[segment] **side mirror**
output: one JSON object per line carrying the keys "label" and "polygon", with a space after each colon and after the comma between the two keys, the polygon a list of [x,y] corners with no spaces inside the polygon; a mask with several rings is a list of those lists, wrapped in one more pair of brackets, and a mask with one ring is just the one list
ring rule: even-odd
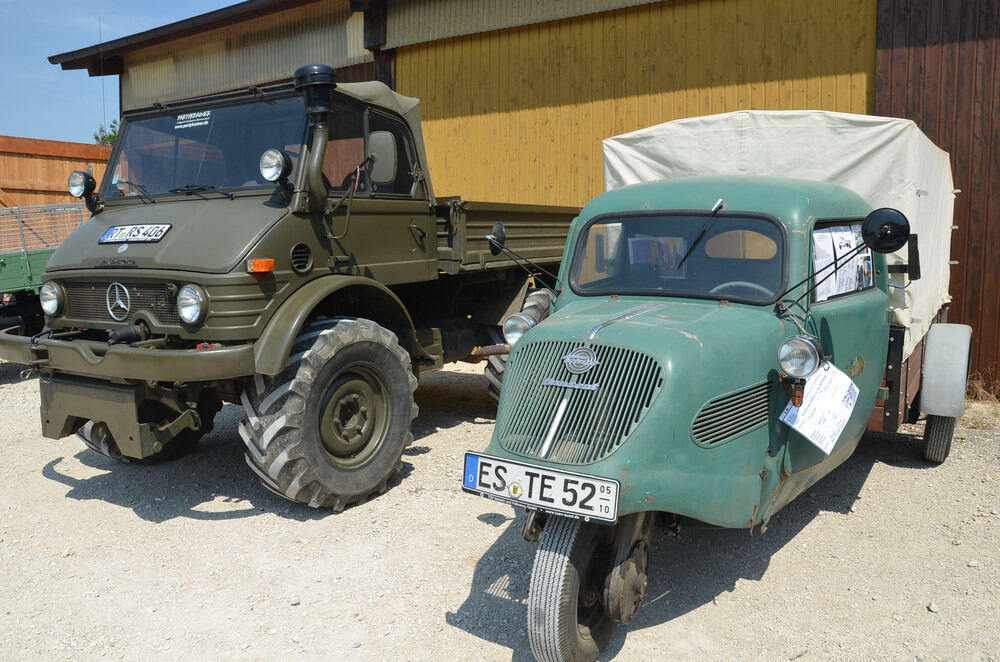
{"label": "side mirror", "polygon": [[862,224],[862,238],[866,246],[879,253],[890,253],[896,251],[905,245],[910,236],[910,225],[904,214],[895,209],[889,208],[880,208],[869,213]]}
{"label": "side mirror", "polygon": [[493,256],[499,255],[505,244],[506,236],[505,225],[501,222],[496,222],[491,229],[491,234],[487,236],[490,251]]}
{"label": "side mirror", "polygon": [[366,156],[371,160],[368,173],[370,181],[374,184],[388,184],[395,181],[397,168],[397,153],[396,140],[394,134],[388,131],[372,131],[368,137]]}

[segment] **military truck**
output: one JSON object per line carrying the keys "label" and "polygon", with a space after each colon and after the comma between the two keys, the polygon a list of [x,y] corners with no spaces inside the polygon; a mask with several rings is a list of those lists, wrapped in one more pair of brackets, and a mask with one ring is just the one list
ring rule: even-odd
{"label": "military truck", "polygon": [[75,228],[86,220],[84,207],[82,203],[60,204],[0,208],[0,309],[0,328],[22,325],[24,332],[33,333],[40,331],[45,322],[38,300],[38,295],[46,265],[55,249]]}
{"label": "military truck", "polygon": [[421,130],[419,102],[376,82],[337,85],[331,67],[311,65],[298,69],[290,82],[141,108],[125,113],[101,187],[87,172],[73,172],[69,179],[70,192],[83,198],[92,214],[52,255],[39,293],[47,328],[31,336],[11,327],[0,333],[0,357],[30,365],[40,376],[42,434],[55,439],[78,433],[89,448],[114,459],[149,462],[189,452],[208,430],[223,403],[239,403],[247,414],[238,431],[246,444],[246,461],[267,488],[293,501],[338,510],[382,491],[399,467],[417,409],[413,395],[419,375],[456,360],[476,360],[473,351],[496,340],[498,323],[522,304],[531,274],[505,255],[493,255],[485,237],[498,221],[518,233],[513,249],[541,264],[557,265],[575,208],[473,202],[433,194]]}

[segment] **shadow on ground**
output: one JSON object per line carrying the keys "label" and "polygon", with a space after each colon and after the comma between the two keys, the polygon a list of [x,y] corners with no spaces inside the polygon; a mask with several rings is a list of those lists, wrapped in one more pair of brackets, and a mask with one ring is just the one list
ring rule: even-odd
{"label": "shadow on ground", "polygon": [[27,366],[22,364],[9,362],[0,363],[0,385],[13,384],[23,381],[37,379],[37,374],[32,372]]}
{"label": "shadow on ground", "polygon": [[[43,466],[42,475],[69,488],[66,497],[79,500],[100,500],[133,510],[137,516],[154,523],[181,517],[206,520],[221,520],[250,517],[265,512],[300,521],[314,520],[337,515],[333,511],[312,509],[307,506],[290,502],[270,492],[260,484],[244,460],[244,447],[236,428],[244,413],[239,406],[228,405],[217,415],[214,431],[204,438],[195,453],[174,461],[154,464],[138,464],[117,462],[87,449],[81,440],[74,460],[101,472],[89,478],[76,478],[66,467],[65,458],[56,459]],[[413,472],[413,465],[407,458],[431,452],[433,434],[472,420],[491,427],[495,418],[495,403],[489,398],[482,374],[434,373],[424,377],[415,397],[421,410],[413,427],[415,440],[425,442],[411,445],[404,451],[402,468],[389,480],[388,489],[393,490]],[[24,366],[4,363],[0,368],[0,380],[12,375],[15,380]]]}
{"label": "shadow on ground", "polygon": [[[743,529],[683,529],[678,539],[658,532],[654,536],[650,560],[649,584],[643,604],[635,620],[627,626],[620,626],[599,660],[611,660],[621,651],[629,632],[663,624],[713,601],[717,596],[733,590],[739,580],[760,581],[767,570],[771,559],[821,512],[849,513],[876,462],[904,468],[924,469],[927,465],[918,456],[916,439],[901,434],[882,434],[865,437],[852,457],[773,517],[765,533]],[[530,573],[536,546],[525,542],[520,534],[525,515],[519,510],[515,519],[498,512],[479,516],[483,523],[505,529],[476,566],[468,597],[456,612],[445,615],[448,623],[482,639],[511,649],[513,662],[530,662],[532,658],[525,628],[507,625],[525,623]],[[684,567],[684,573],[670,572],[670,568]]]}

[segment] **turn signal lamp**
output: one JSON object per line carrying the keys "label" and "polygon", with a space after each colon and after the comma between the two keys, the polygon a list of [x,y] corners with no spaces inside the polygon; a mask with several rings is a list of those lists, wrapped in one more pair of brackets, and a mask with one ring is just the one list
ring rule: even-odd
{"label": "turn signal lamp", "polygon": [[248,259],[246,264],[247,272],[250,273],[267,273],[275,271],[275,260],[272,258],[255,258],[253,259]]}

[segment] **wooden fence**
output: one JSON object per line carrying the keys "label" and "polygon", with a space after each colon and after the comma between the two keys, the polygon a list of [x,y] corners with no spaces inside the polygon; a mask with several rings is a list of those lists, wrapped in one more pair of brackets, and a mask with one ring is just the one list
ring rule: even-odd
{"label": "wooden fence", "polygon": [[110,146],[55,141],[5,136],[0,136],[0,207],[16,207],[77,202],[67,191],[67,177],[72,170],[91,170],[98,183],[103,175],[110,152]]}

